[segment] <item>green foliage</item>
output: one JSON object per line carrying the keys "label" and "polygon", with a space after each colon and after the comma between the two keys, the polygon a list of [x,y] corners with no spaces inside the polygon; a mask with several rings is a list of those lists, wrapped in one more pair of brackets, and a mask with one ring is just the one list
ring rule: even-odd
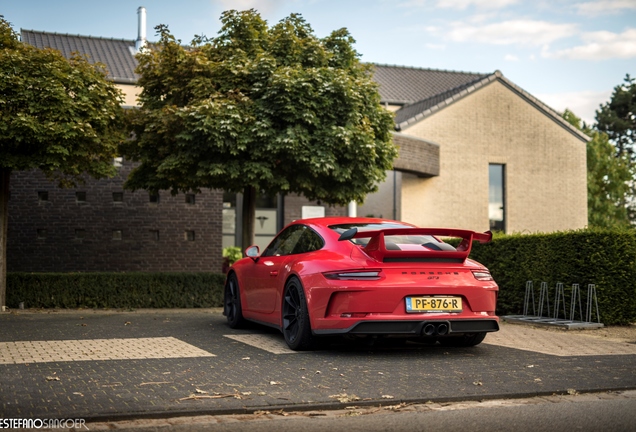
{"label": "green foliage", "polygon": [[[601,320],[605,324],[625,324],[636,322],[636,289],[634,285],[636,278],[636,230],[613,230],[591,229],[579,231],[529,235],[497,235],[490,244],[474,244],[470,257],[488,267],[500,288],[498,300],[498,315],[522,314],[526,281],[534,280],[535,300],[538,306],[539,283],[545,280],[553,289],[556,283],[561,282],[569,289],[573,283],[579,283],[583,292],[583,308],[585,308],[585,295],[588,283],[596,283]],[[567,310],[569,314],[570,293],[566,288]],[[549,296],[554,303],[554,290]]]}
{"label": "green foliage", "polygon": [[563,116],[568,122],[591,137],[587,144],[588,223],[589,227],[608,228],[624,228],[629,227],[630,223],[626,198],[631,192],[630,182],[634,176],[635,165],[631,162],[628,156],[623,154],[616,155],[615,147],[610,143],[607,134],[589,128],[585,125],[581,127],[581,120],[571,111],[566,109]]}
{"label": "green foliage", "polygon": [[7,273],[8,294],[7,305],[11,308],[17,308],[20,302],[24,302],[26,308],[178,308],[221,307],[223,302],[224,275],[208,273]]}
{"label": "green foliage", "polygon": [[600,110],[596,111],[597,128],[599,131],[607,133],[610,139],[616,146],[616,151],[618,155],[622,155],[629,154],[632,159],[634,158],[634,144],[636,140],[636,81],[627,74],[624,80],[624,83],[615,87],[610,100],[606,103],[600,106]]}
{"label": "green foliage", "polygon": [[68,60],[57,51],[49,49],[41,50],[29,45],[19,42],[9,23],[0,16],[0,169],[16,170],[41,169],[49,178],[57,180],[63,186],[73,185],[82,181],[84,173],[96,178],[103,178],[114,174],[113,160],[118,144],[123,138],[123,111],[120,106],[121,98],[119,90],[107,80],[102,65],[90,65],[87,60],[78,56]]}
{"label": "green foliage", "polygon": [[223,258],[227,258],[227,261],[229,265],[231,265],[235,262],[243,257],[243,255],[240,247],[237,247],[233,246],[231,247],[227,247],[223,248],[222,254]]}
{"label": "green foliage", "polygon": [[352,46],[354,41],[345,29],[336,30],[324,39],[317,38],[309,24],[295,13],[270,28],[255,10],[238,12],[233,10],[222,13],[220,34],[212,40],[197,36],[190,47],[181,46],[164,26],[156,27],[161,38],[155,50],[146,50],[138,56],[142,107],[130,113],[129,119],[134,138],[121,147],[125,155],[141,164],[131,174],[126,184],[129,189],[169,190],[174,193],[212,187],[238,193],[251,187],[272,195],[278,193],[299,193],[312,200],[321,200],[326,203],[344,205],[353,200],[362,201],[366,194],[375,191],[398,154],[389,135],[393,125],[391,114],[381,107],[377,84],[372,81],[370,68],[362,64]]}

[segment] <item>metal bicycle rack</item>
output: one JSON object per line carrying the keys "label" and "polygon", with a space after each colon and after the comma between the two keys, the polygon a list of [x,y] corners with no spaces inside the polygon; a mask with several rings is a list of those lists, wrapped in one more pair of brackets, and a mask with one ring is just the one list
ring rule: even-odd
{"label": "metal bicycle rack", "polygon": [[[597,293],[595,284],[588,284],[585,315],[583,314],[580,284],[572,284],[569,306],[569,317],[566,302],[565,288],[563,283],[557,283],[554,292],[555,297],[551,313],[548,282],[541,282],[539,293],[538,310],[535,306],[535,299],[533,281],[526,281],[523,315],[511,315],[502,317],[505,321],[551,326],[556,326],[568,328],[600,328],[604,327],[600,320],[600,314]],[[592,321],[594,316],[597,321]],[[579,320],[576,319],[577,313]]]}

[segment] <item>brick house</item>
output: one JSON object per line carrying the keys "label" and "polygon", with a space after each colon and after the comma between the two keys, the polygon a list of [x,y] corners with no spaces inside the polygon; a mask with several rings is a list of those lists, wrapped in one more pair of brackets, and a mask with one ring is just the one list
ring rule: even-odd
{"label": "brick house", "polygon": [[[587,219],[585,142],[588,138],[561,119],[557,113],[503,77],[500,72],[480,74],[380,65],[376,65],[374,79],[379,83],[382,103],[395,114],[394,141],[400,152],[385,183],[357,209],[357,214],[396,218],[423,226],[452,226],[480,230],[492,228],[513,232],[552,231],[585,227]],[[105,180],[87,179],[86,185],[73,189],[60,189],[37,171],[12,172],[7,259],[9,271],[220,271],[222,247],[241,243],[240,225],[235,218],[241,214],[241,197],[211,189],[195,195],[186,194],[150,196],[146,191],[126,192],[122,186],[132,166],[128,162],[114,161],[121,164],[117,177]],[[59,49],[66,57],[75,51],[88,55],[90,60],[106,64],[110,77],[125,95],[124,106],[135,107],[137,94],[134,53],[146,41],[141,12],[138,40],[115,39],[21,30],[22,41],[31,45]],[[263,247],[287,223],[305,216],[356,214],[356,208],[327,207],[298,196],[261,197],[257,204],[256,242]]]}
{"label": "brick house", "polygon": [[498,70],[490,75],[392,66],[376,65],[374,78],[380,85],[380,94],[387,108],[395,112],[396,131],[394,141],[400,148],[400,155],[395,165],[396,173],[390,173],[379,194],[369,197],[357,212],[361,215],[389,216],[422,226],[451,226],[479,230],[493,229],[509,232],[549,232],[582,228],[587,225],[587,188],[586,145],[588,137],[561,118],[559,114],[507,79]]}

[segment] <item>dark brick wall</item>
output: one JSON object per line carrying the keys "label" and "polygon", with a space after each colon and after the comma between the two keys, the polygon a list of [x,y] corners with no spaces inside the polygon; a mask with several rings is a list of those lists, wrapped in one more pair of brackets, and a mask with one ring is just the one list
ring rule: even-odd
{"label": "dark brick wall", "polygon": [[[90,271],[137,271],[148,272],[181,271],[188,272],[221,271],[222,191],[205,190],[195,196],[195,204],[187,204],[185,194],[171,195],[166,191],[161,192],[159,203],[150,203],[148,191],[124,192],[122,185],[132,167],[125,162],[117,176],[106,180],[87,179],[86,184],[75,189],[61,189],[46,179],[39,171],[12,172],[10,189],[7,264],[8,271],[50,272]],[[77,191],[86,192],[86,203],[78,203],[75,196]],[[113,192],[123,192],[123,202],[113,202]],[[39,191],[48,192],[48,201],[38,201]],[[194,241],[187,241],[187,231],[194,231]],[[121,229],[121,240],[115,240],[113,233]],[[84,230],[83,239],[77,239],[76,230]],[[160,238],[155,239],[156,230]]]}

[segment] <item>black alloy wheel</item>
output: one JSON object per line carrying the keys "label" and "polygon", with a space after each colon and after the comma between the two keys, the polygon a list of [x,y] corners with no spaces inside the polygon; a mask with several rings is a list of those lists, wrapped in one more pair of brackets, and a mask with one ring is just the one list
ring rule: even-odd
{"label": "black alloy wheel", "polygon": [[303,288],[299,280],[294,277],[287,282],[284,293],[282,311],[283,334],[286,342],[291,349],[299,351],[312,349],[314,343],[314,339],[312,334],[306,300]]}
{"label": "black alloy wheel", "polygon": [[227,318],[228,323],[230,328],[240,328],[245,324],[245,320],[243,317],[239,289],[238,281],[235,274],[229,275],[229,277],[225,286],[224,295],[224,314]]}

